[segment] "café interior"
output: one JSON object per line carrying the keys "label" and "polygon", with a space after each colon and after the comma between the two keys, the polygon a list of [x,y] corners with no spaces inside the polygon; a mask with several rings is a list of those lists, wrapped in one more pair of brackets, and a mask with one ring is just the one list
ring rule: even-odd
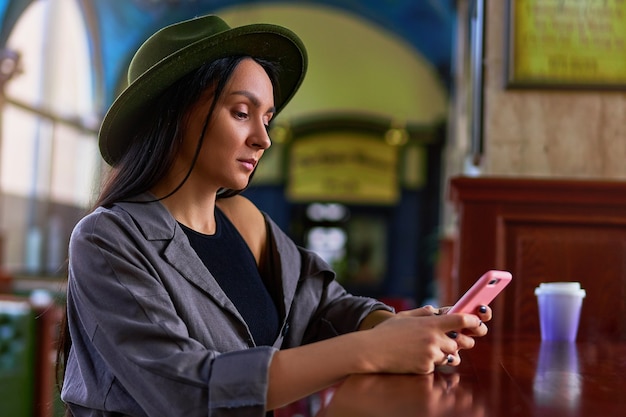
{"label": "caf\u00e9 interior", "polygon": [[[359,375],[274,412],[276,417],[373,416],[621,416],[626,407],[622,388],[626,382],[626,27],[626,1],[508,0],[281,1],[243,0],[0,0],[0,417],[57,417],[63,414],[55,383],[55,350],[64,303],[67,245],[73,226],[87,212],[107,166],[98,153],[97,135],[101,118],[126,83],[126,69],[134,51],[157,28],[198,15],[216,13],[232,26],[263,21],[286,26],[301,36],[309,55],[309,70],[300,91],[271,126],[272,143],[245,194],[270,216],[295,242],[316,252],[335,269],[338,281],[354,294],[378,298],[400,311],[428,304],[450,306],[487,270],[505,270],[513,274],[511,283],[490,305],[495,313],[487,334],[472,350],[461,352],[461,366],[440,368],[432,375]],[[578,282],[585,291],[575,341],[544,341],[535,289],[545,282]]]}

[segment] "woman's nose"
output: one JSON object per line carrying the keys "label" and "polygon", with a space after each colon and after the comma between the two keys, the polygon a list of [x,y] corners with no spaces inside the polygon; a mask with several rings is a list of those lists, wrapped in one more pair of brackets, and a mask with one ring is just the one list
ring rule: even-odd
{"label": "woman's nose", "polygon": [[271,145],[271,139],[269,135],[269,130],[268,126],[263,123],[259,123],[251,137],[252,145],[258,147],[262,149],[268,149]]}

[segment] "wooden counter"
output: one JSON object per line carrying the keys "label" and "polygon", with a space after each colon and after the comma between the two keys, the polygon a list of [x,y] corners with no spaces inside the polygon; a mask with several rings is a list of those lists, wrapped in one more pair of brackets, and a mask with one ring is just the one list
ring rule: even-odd
{"label": "wooden counter", "polygon": [[596,343],[587,342],[573,343],[542,343],[538,337],[509,337],[494,340],[491,335],[479,341],[474,349],[461,352],[462,362],[459,367],[442,367],[432,375],[365,375],[351,376],[333,390],[331,399],[317,412],[316,417],[547,417],[616,417],[626,415],[626,341],[600,340]]}

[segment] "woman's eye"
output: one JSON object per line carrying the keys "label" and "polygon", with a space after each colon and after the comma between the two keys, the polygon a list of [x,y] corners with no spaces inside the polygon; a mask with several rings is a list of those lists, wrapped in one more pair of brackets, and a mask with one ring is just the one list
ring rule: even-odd
{"label": "woman's eye", "polygon": [[243,119],[247,118],[247,113],[243,112],[235,111],[234,114],[236,118]]}

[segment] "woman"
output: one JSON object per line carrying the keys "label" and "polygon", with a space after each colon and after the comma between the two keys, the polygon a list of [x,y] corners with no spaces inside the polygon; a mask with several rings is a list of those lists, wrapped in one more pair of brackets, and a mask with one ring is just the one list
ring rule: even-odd
{"label": "woman", "polygon": [[217,16],[205,16],[166,27],[144,42],[129,66],[129,86],[112,105],[103,122],[99,136],[101,154],[112,168],[93,211],[76,225],[70,243],[66,336],[59,363],[64,366],[62,398],[74,416],[257,416],[322,389],[351,374],[373,372],[430,373],[439,364],[459,364],[458,350],[474,346],[474,336],[484,336],[491,309],[475,315],[462,314],[438,315],[432,306],[396,314],[376,300],[349,295],[336,281],[328,265],[312,253],[297,246],[262,212],[238,193],[247,186],[264,151],[269,147],[268,125],[294,94],[304,78],[307,59],[302,42],[289,30],[272,25],[251,25],[231,29]]}

